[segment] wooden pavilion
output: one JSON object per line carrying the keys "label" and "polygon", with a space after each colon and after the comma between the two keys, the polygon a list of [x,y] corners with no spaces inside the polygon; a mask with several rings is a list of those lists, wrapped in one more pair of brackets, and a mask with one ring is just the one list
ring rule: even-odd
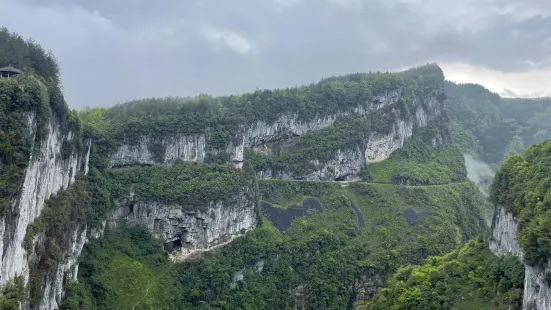
{"label": "wooden pavilion", "polygon": [[6,67],[0,68],[0,77],[5,77],[9,79],[11,77],[18,76],[16,75],[22,74],[22,71],[18,69],[13,67],[11,65]]}

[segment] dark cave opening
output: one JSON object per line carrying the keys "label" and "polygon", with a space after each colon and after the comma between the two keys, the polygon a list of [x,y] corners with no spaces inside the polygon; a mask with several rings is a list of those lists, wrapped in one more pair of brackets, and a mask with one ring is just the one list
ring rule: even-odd
{"label": "dark cave opening", "polygon": [[179,251],[182,247],[182,243],[180,239],[175,239],[177,240],[172,241],[172,251]]}
{"label": "dark cave opening", "polygon": [[347,177],[345,174],[344,176],[340,176],[334,179],[334,181],[346,181],[346,177]]}

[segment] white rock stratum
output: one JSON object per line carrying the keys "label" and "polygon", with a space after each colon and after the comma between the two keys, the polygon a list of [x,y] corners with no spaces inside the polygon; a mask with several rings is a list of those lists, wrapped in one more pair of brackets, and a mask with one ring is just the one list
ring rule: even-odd
{"label": "white rock stratum", "polygon": [[[62,146],[64,142],[69,141],[75,138],[73,132],[63,133],[59,125],[52,119],[47,125],[47,134],[44,140],[38,145],[32,145],[31,153],[22,183],[20,196],[10,202],[6,215],[0,218],[0,249],[2,256],[0,263],[0,286],[18,276],[22,276],[27,283],[29,279],[29,258],[35,253],[28,253],[23,247],[23,242],[28,226],[38,218],[44,206],[46,200],[59,191],[65,189],[74,182],[77,172],[83,170],[87,172],[90,144],[88,144],[87,154],[80,154],[74,149],[67,158],[62,157]],[[63,281],[50,281],[41,309],[57,309],[55,297],[60,298],[63,291]],[[60,264],[57,278],[63,278],[68,271],[75,266],[76,260],[82,248],[80,241],[75,239],[71,247],[75,250],[68,254]],[[34,113],[28,113],[27,118],[28,134],[32,142],[37,132],[37,121]]]}
{"label": "white rock stratum", "polygon": [[[517,224],[516,220],[511,213],[506,212],[502,207],[496,207],[492,229],[492,237],[490,245],[490,250],[495,254],[499,256],[508,255],[512,255],[518,257],[521,261],[523,258],[523,254],[518,242],[517,235]],[[544,268],[538,267],[525,264],[524,294],[523,299],[523,309],[528,310],[544,310],[551,309],[551,288],[545,279],[547,274],[551,273],[551,260]]]}

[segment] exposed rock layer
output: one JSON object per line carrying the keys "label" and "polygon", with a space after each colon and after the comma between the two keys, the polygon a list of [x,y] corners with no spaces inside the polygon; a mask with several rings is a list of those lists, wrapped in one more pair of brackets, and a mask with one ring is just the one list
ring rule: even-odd
{"label": "exposed rock layer", "polygon": [[[83,170],[87,172],[89,153],[81,154],[76,150],[70,150],[70,154],[63,156],[62,145],[78,138],[73,132],[64,132],[53,118],[47,125],[47,134],[43,141],[32,145],[30,158],[23,180],[20,196],[10,202],[9,209],[4,217],[0,218],[0,250],[2,257],[0,264],[0,286],[18,276],[22,276],[26,283],[29,279],[29,259],[35,253],[28,253],[23,247],[23,242],[28,226],[36,220],[40,215],[46,200],[59,191],[65,189],[74,182],[77,172]],[[70,252],[60,263],[55,280],[49,279],[46,289],[48,293],[44,298],[41,309],[57,309],[56,298],[59,300],[63,291],[63,280],[67,272],[74,267],[83,243],[76,237],[71,245]],[[27,125],[30,141],[34,141],[37,133],[37,121],[34,113],[28,113]]]}
{"label": "exposed rock layer", "polygon": [[[525,265],[524,293],[523,302],[523,309],[530,310],[542,310],[551,309],[551,288],[549,284],[546,280],[546,275],[551,273],[551,260],[545,268],[534,266]],[[512,214],[508,213],[501,207],[497,207],[494,215],[494,219],[492,227],[492,238],[490,246],[490,250],[497,255],[512,255],[522,259],[523,255],[522,250],[519,245],[517,237],[517,223]]]}
{"label": "exposed rock layer", "polygon": [[[186,162],[203,162],[209,154],[214,155],[220,152],[228,153],[232,162],[243,162],[244,148],[258,148],[264,146],[268,143],[291,137],[300,136],[313,131],[318,131],[334,124],[337,119],[354,115],[369,115],[376,111],[396,104],[400,98],[402,92],[397,90],[376,96],[371,102],[359,103],[355,108],[324,116],[320,115],[308,120],[301,120],[297,114],[285,114],[272,123],[257,121],[250,125],[242,127],[232,140],[224,149],[213,149],[208,142],[208,133],[158,138],[143,136],[136,141],[122,145],[110,156],[110,167],[144,164],[171,164],[178,160]],[[324,180],[337,178],[354,179],[353,175],[358,173],[360,167],[366,162],[375,162],[384,160],[395,150],[403,146],[405,142],[413,133],[414,128],[427,126],[429,122],[441,114],[442,105],[433,94],[426,98],[413,100],[411,104],[414,108],[414,115],[402,118],[396,121],[390,132],[386,133],[373,132],[361,147],[349,150],[338,150],[334,158],[327,162],[312,162],[318,168],[309,175],[299,177],[300,179],[315,180]],[[278,178],[289,179],[298,177],[286,173],[274,174],[270,171],[264,171],[259,174],[264,178]]]}
{"label": "exposed rock layer", "polygon": [[88,229],[87,224],[83,222],[79,222],[71,240],[70,247],[66,253],[65,260],[59,263],[55,275],[47,277],[44,292],[44,297],[39,309],[43,310],[58,309],[64,293],[64,284],[67,279],[77,280],[78,266],[78,260],[85,244],[87,241],[87,235]]}
{"label": "exposed rock layer", "polygon": [[502,256],[503,255],[511,255],[522,258],[522,251],[517,239],[517,224],[516,220],[511,213],[506,212],[503,207],[496,207],[495,209],[492,227],[492,236],[490,245],[490,249],[494,254]]}
{"label": "exposed rock layer", "polygon": [[148,228],[156,238],[160,238],[171,247],[178,259],[183,259],[197,251],[206,250],[229,241],[241,234],[255,228],[257,223],[256,204],[254,188],[250,186],[244,188],[230,199],[226,201],[209,201],[203,206],[184,206],[153,201],[139,201],[132,197],[121,202],[113,214],[111,224],[113,228],[122,221],[131,226],[143,226]]}

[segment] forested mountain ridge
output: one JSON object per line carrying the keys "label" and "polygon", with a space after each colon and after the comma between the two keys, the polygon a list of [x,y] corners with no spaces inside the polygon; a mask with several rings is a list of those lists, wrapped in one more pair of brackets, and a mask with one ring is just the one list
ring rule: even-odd
{"label": "forested mountain ridge", "polygon": [[469,172],[469,178],[477,183],[482,192],[487,196],[493,176],[505,159],[511,155],[520,153],[531,145],[551,138],[551,131],[549,127],[551,111],[551,97],[530,99],[516,98],[503,98],[480,85],[472,84],[457,84],[445,81],[444,88],[448,98],[445,107],[447,113],[451,119],[451,129],[453,141],[461,148],[465,156],[467,168]]}
{"label": "forested mountain ridge", "polygon": [[58,87],[60,83],[60,69],[55,55],[50,51],[46,52],[39,43],[31,39],[27,40],[15,33],[10,33],[8,29],[4,27],[0,27],[0,58],[0,62],[5,66],[11,65],[13,67],[19,68],[28,73],[33,73],[41,77],[47,81],[50,81]]}
{"label": "forested mountain ridge", "polygon": [[[1,198],[7,212],[1,221],[9,228],[2,239],[10,244],[2,248],[5,270],[1,279],[6,285],[0,300],[2,307],[41,309],[272,309],[277,308],[344,309],[366,304],[402,265],[421,264],[428,256],[443,255],[488,231],[485,215],[490,207],[486,200],[468,179],[461,148],[453,143],[457,132],[450,125],[449,106],[443,72],[435,63],[398,73],[353,74],[325,79],[312,85],[276,90],[261,90],[237,96],[151,99],[138,100],[108,108],[87,109],[78,113],[69,111],[59,90],[55,59],[36,46],[6,32],[3,38],[13,48],[0,55],[25,71],[18,79],[0,80],[0,100],[6,121],[2,128],[1,176],[6,186]],[[519,297],[489,290],[488,295]],[[479,253],[482,258],[491,260],[491,253]],[[492,297],[483,299],[480,304],[491,304]],[[43,69],[37,64],[54,62]],[[504,292],[517,286],[503,285]],[[484,136],[485,127],[475,133]],[[453,254],[447,260],[462,256]]]}
{"label": "forested mountain ridge", "polygon": [[514,98],[502,98],[497,94],[491,92],[482,86],[474,84],[457,84],[445,81],[444,90],[447,96],[446,110],[452,121],[452,134],[454,142],[458,144],[464,152],[476,156],[480,160],[489,164],[496,168],[510,155],[520,153],[529,146],[543,141],[551,137],[551,98],[536,98],[532,99]]}
{"label": "forested mountain ridge", "polygon": [[[83,115],[83,119],[101,123],[95,127],[107,129],[102,132],[110,143],[109,167],[115,167],[139,164],[172,163],[179,160],[186,162],[233,162],[238,165],[242,164],[246,155],[250,158],[259,177],[314,180],[355,179],[366,161],[379,161],[401,146],[417,130],[441,115],[443,72],[434,64],[396,74],[386,73],[356,74],[326,79],[312,85],[278,90],[264,90],[242,95],[216,98],[204,95],[188,100],[173,98],[145,100],[127,103],[105,110],[95,110]],[[380,140],[383,147],[375,147]],[[343,156],[349,158],[342,162]]]}

